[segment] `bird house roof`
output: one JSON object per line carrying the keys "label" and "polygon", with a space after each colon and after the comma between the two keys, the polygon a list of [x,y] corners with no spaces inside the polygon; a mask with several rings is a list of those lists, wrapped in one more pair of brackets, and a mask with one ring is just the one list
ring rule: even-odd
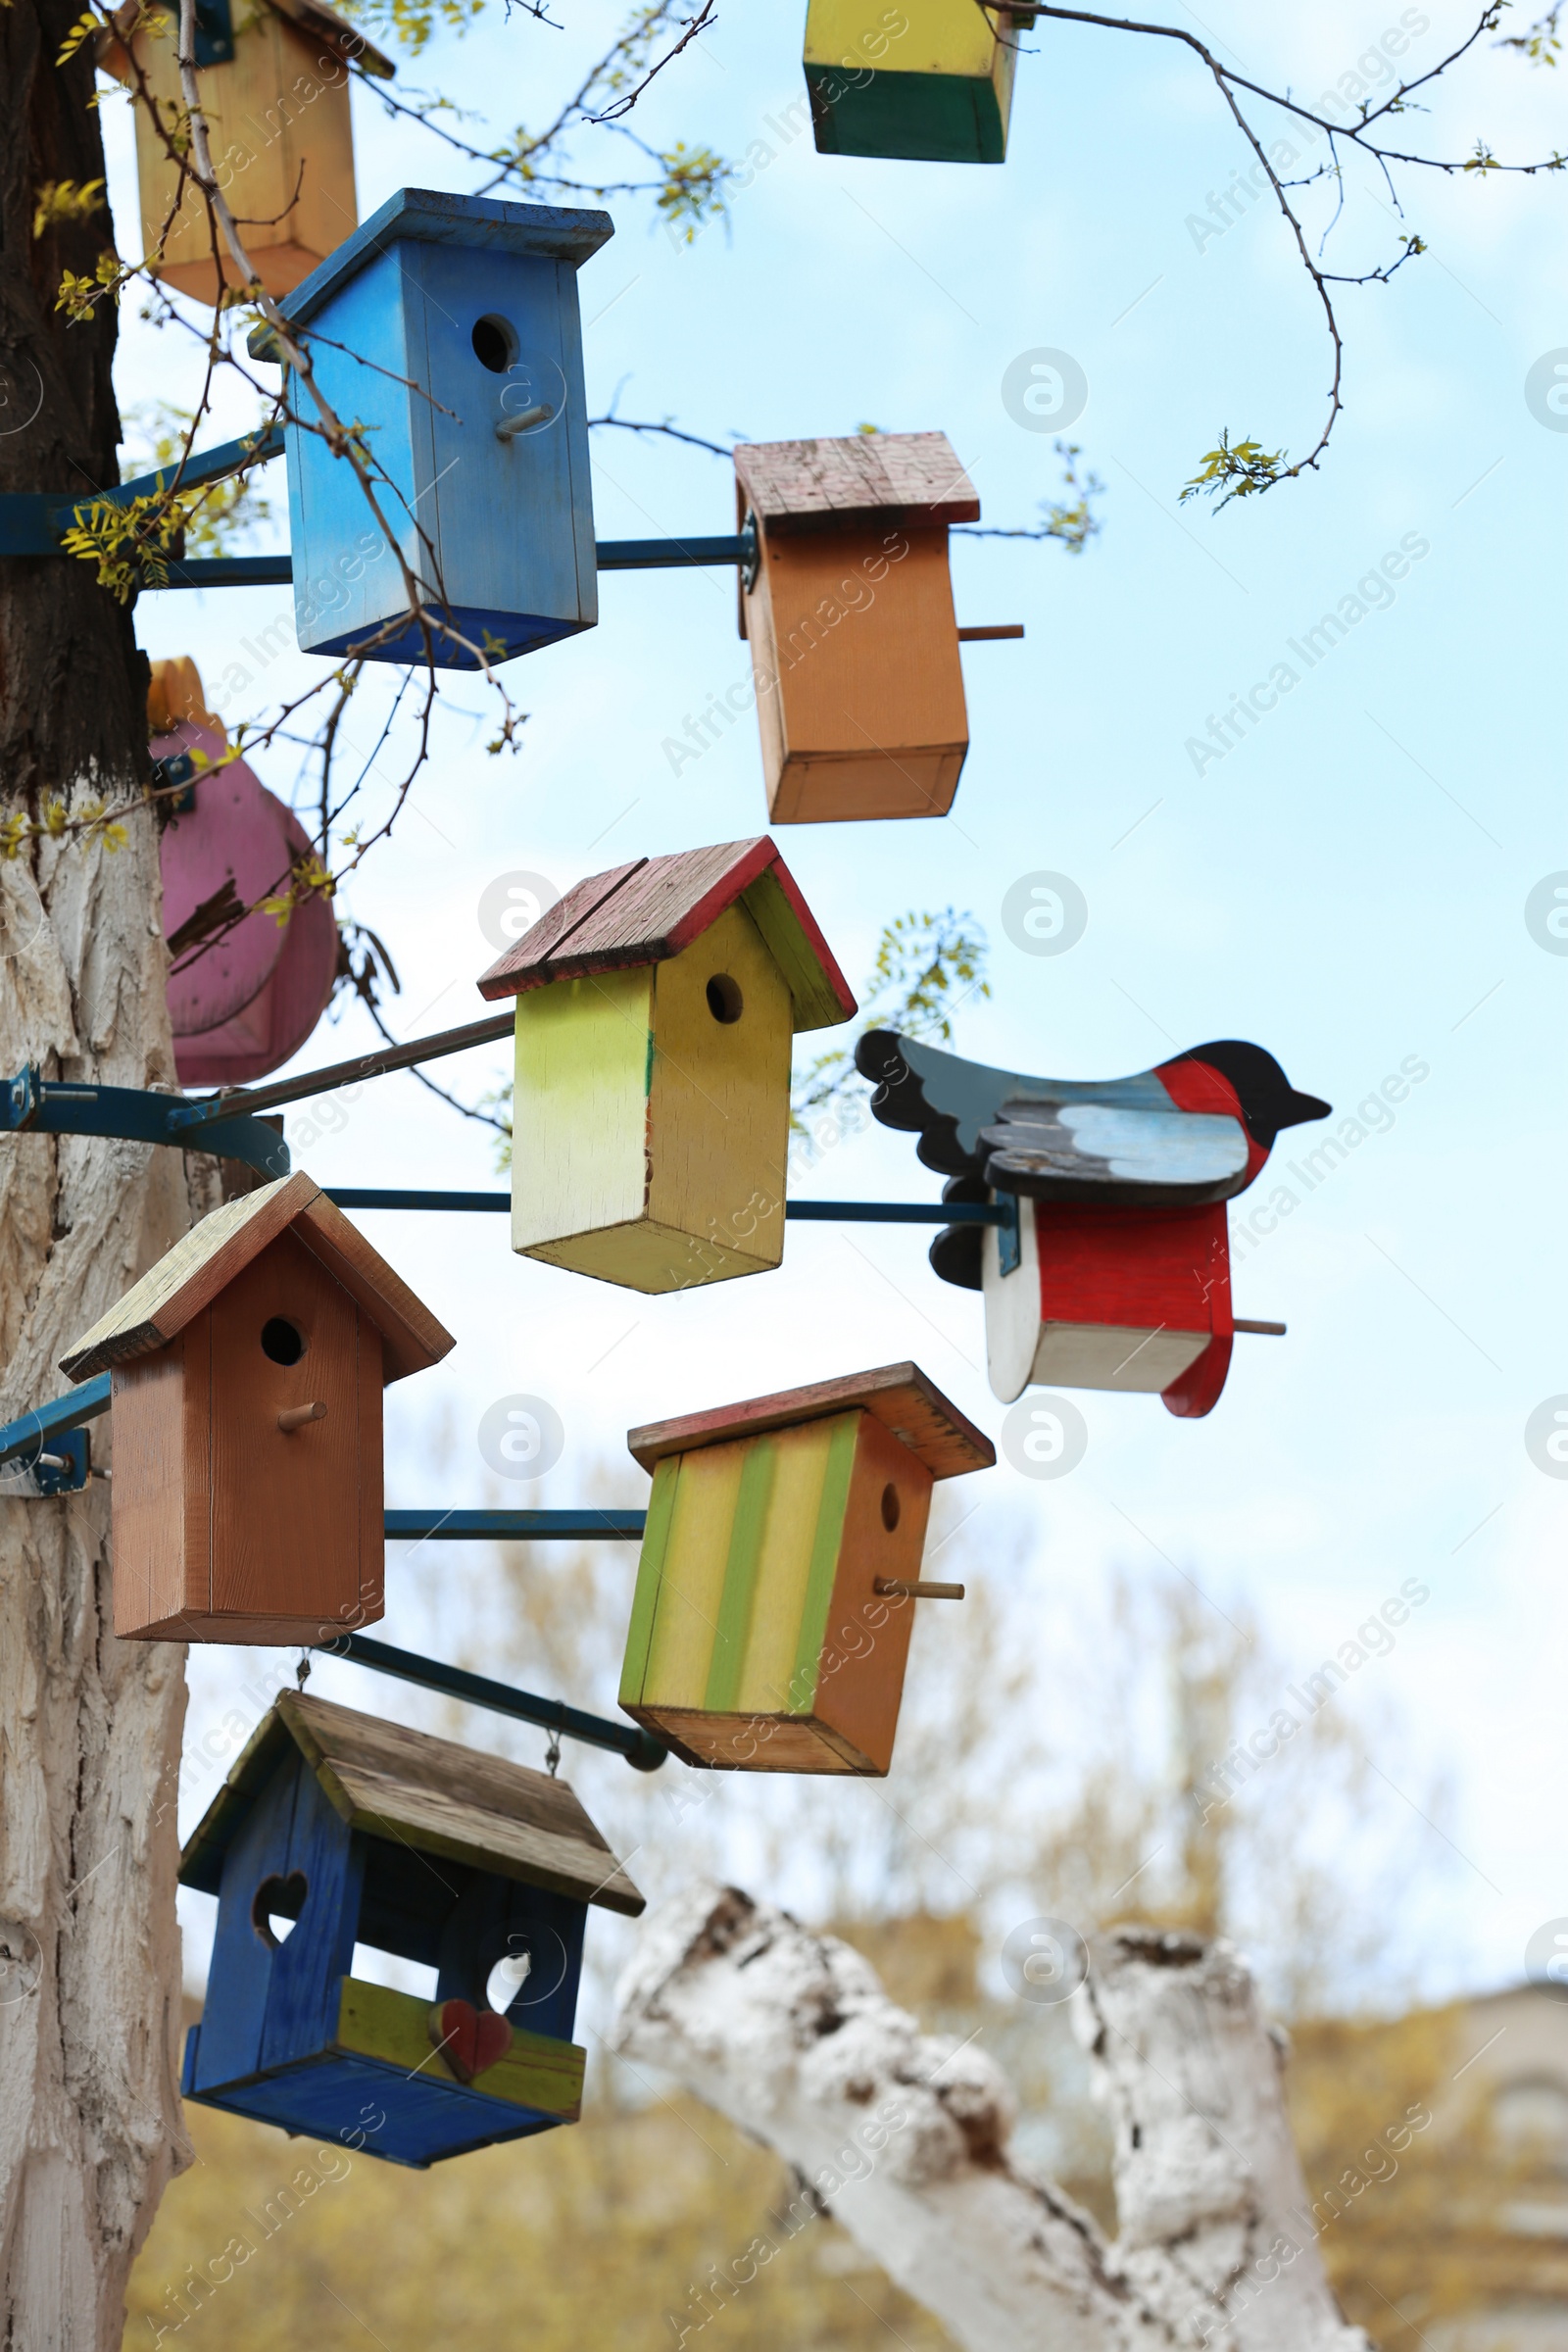
{"label": "bird house roof", "polygon": [[577,883],[479,978],[479,992],[494,1001],[566,978],[665,960],[681,953],[736,902],[749,912],[790,989],[796,1031],[832,1026],[854,1014],[858,1004],[776,847],[766,836],[671,855],[639,859]]}
{"label": "bird house roof", "polygon": [[834,1415],[858,1407],[870,1412],[920,1459],[936,1481],[996,1464],[995,1448],[913,1362],[904,1362],[659,1423],[628,1432],[628,1450],[650,1472],[662,1458],[731,1440],[750,1437]]}
{"label": "bird house roof", "polygon": [[[602,211],[508,202],[407,187],[397,192],[284,298],[285,316],[290,324],[305,323],[362,269],[401,240],[537,257],[581,266],[613,234],[613,220]],[[263,357],[271,330],[265,325],[253,330],[247,348]]]}
{"label": "bird house roof", "polygon": [[61,1360],[61,1369],[76,1380],[155,1351],[169,1343],[277,1237],[290,1230],[349,1294],[382,1336],[384,1376],[387,1383],[435,1364],[456,1343],[402,1280],[306,1173],[298,1171],[215,1209],[168,1251]]}
{"label": "bird house roof", "polygon": [[635,1917],[646,1905],[568,1785],[546,1774],[303,1693],[283,1691],[252,1737],[181,1855],[180,1882],[204,1891],[219,1893],[226,1850],[280,1764],[297,1747],[341,1820],[351,1829]]}
{"label": "bird house roof", "polygon": [[980,516],[979,497],[945,433],[860,434],[848,437],[738,445],[733,453],[738,486],[744,503],[772,530],[811,530],[859,519],[908,525],[975,522]]}

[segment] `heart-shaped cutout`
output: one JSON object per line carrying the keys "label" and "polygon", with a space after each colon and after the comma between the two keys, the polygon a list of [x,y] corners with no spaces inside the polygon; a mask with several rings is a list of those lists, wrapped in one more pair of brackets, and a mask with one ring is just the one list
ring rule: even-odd
{"label": "heart-shaped cutout", "polygon": [[429,2012],[429,2034],[433,2045],[459,2080],[468,2083],[503,2058],[513,2043],[513,2030],[507,2019],[491,2011],[478,2011],[466,2000],[455,1998],[434,2005]]}

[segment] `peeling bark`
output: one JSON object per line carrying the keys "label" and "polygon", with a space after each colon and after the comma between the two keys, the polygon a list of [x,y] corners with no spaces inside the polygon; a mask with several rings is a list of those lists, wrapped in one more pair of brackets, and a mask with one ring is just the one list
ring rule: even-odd
{"label": "peeling bark", "polygon": [[1116,2116],[1116,2189],[1124,2232],[1113,2245],[1064,2192],[1011,2158],[1012,2099],[1001,2072],[976,2046],[930,2038],[885,1996],[869,1964],[839,1939],[811,1936],[787,1915],[733,1889],[701,1886],[653,1913],[618,1988],[614,2043],[633,2059],[659,2067],[785,2159],[899,2285],[933,2311],[966,2352],[1164,2352],[1205,2344],[1217,2352],[1368,2352],[1366,2337],[1342,2320],[1312,2244],[1305,2190],[1283,2112],[1280,2048],[1258,2014],[1249,1975],[1229,1949],[1175,1937],[1111,1936],[1079,1995],[1081,2025]]}

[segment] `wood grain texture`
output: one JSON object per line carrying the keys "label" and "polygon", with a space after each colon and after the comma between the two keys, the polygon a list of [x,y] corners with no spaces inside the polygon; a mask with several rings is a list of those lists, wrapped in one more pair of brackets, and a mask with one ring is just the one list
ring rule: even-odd
{"label": "wood grain texture", "polygon": [[634,862],[581,882],[542,917],[479,978],[479,993],[491,1002],[551,985],[559,980],[673,958],[690,946],[739,901],[751,910],[789,986],[796,1030],[831,1025],[854,1014],[857,1003],[776,847],[765,836]]}
{"label": "wood grain texture", "polygon": [[946,525],[979,520],[980,500],[946,435],[940,431],[909,434],[868,434],[740,445],[734,451],[737,486],[760,522],[798,529],[837,525],[852,518],[891,525]]}
{"label": "wood grain texture", "polygon": [[754,590],[744,596],[744,632],[750,642],[769,815],[777,823],[943,815],[951,806],[967,751],[968,727],[945,526],[916,528],[853,520],[833,530],[790,537],[762,524],[762,559]]}
{"label": "wood grain texture", "polygon": [[995,1464],[995,1447],[912,1362],[905,1362],[683,1416],[628,1431],[628,1450],[649,1471],[664,1456],[860,1406],[877,1416],[939,1480]]}
{"label": "wood grain texture", "polygon": [[181,1882],[215,1891],[222,1855],[292,1742],[303,1754],[344,1822],[355,1829],[397,1838],[422,1851],[440,1854],[634,1916],[644,1902],[567,1783],[487,1754],[295,1691],[283,1691],[231,1771],[227,1782],[185,1846]]}
{"label": "wood grain texture", "polygon": [[575,1255],[557,1255],[555,1246],[638,1222],[647,1214],[647,1104],[653,1050],[653,974],[644,967],[567,979],[517,998],[514,1055],[512,1248],[589,1271]]}
{"label": "wood grain texture", "polygon": [[455,1340],[331,1200],[318,1190],[298,1220],[296,1238],[310,1250],[358,1302],[381,1336],[383,1378],[386,1384],[436,1364],[454,1348]]}
{"label": "wood grain texture", "polygon": [[529,2107],[564,2124],[579,2120],[587,2052],[577,2045],[514,2028],[510,2050],[466,2085],[431,2045],[428,2033],[429,2004],[418,1997],[345,1976],[341,1980],[333,2041],[344,2052],[374,2058],[413,2073],[516,2106]]}
{"label": "wood grain texture", "polygon": [[[923,1555],[933,1483],[928,1471],[872,1413],[859,1414],[852,1476],[844,1511],[831,1598],[820,1633],[820,1659],[814,1714],[876,1773],[885,1774],[891,1766],[914,1616],[914,1606],[877,1594],[877,1579],[917,1580]],[[883,1499],[890,1488],[897,1499],[897,1523],[890,1531]]]}
{"label": "wood grain texture", "polygon": [[640,1704],[626,1709],[645,1728],[656,1734],[680,1759],[693,1767],[810,1775],[856,1775],[875,1777],[867,1761],[846,1753],[842,1743],[811,1716],[785,1714],[759,1715],[749,1714],[717,1715],[654,1704]]}
{"label": "wood grain texture", "polygon": [[183,1343],[178,1341],[151,1359],[117,1369],[113,1379],[115,1444],[112,1511],[114,1629],[118,1639],[145,1637],[181,1616],[186,1606],[184,1523],[185,1513],[184,1381]]}

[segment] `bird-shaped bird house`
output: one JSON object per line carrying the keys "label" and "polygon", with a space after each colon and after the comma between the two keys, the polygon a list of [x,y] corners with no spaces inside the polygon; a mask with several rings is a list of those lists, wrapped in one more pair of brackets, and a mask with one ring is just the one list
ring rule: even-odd
{"label": "bird-shaped bird house", "polygon": [[871,1108],[883,1124],[916,1133],[921,1162],[950,1176],[946,1200],[1009,1208],[1004,1224],[949,1226],[931,1246],[931,1262],[942,1279],[984,1294],[989,1376],[995,1395],[1011,1402],[1029,1384],[1159,1393],[1171,1413],[1194,1418],[1210,1411],[1224,1387],[1235,1330],[1283,1327],[1237,1324],[1232,1312],[1226,1201],[1257,1178],[1281,1129],[1330,1115],[1330,1104],[1294,1090],[1272,1054],[1242,1040],[1211,1042],[1135,1077],[1100,1083],[1036,1078],[973,1063],[893,1032],[871,1031],[857,1046],[858,1066],[876,1086]]}
{"label": "bird-shaped bird house", "polygon": [[776,847],[765,837],[631,862],[577,883],[480,977],[481,996],[516,999],[512,1247],[521,1253],[642,1292],[662,1293],[769,1269],[782,1258],[792,1035],[848,1019],[856,1003]]}
{"label": "bird-shaped bird house", "polygon": [[[349,88],[354,73],[389,79],[394,66],[359,30],[318,0],[197,0],[193,60],[216,172],[265,289],[276,299],[290,293],[353,229],[358,220]],[[177,136],[185,112],[176,58],[178,14],[131,0],[115,15],[118,33],[101,36],[97,62],[133,88],[140,79],[160,121],[143,101],[134,107],[137,169],[144,247],[155,274],[177,291],[216,308],[224,288],[239,285],[239,271],[162,132]]]}
{"label": "bird-shaped bird house", "polygon": [[750,643],[769,815],[777,823],[943,815],[952,805],[968,745],[968,727],[949,561],[948,526],[978,519],[979,500],[945,434],[933,432],[739,445],[735,451],[738,513],[759,538],[758,566],[741,591],[741,630]]}
{"label": "bird-shaped bird house", "polygon": [[274,909],[315,852],[294,811],[265,788],[247,762],[229,753],[221,720],[206,710],[200,674],[188,657],[154,662],[149,694],[150,750],[167,818],[158,837],[165,934],[171,956],[168,997],[178,1079],[184,1087],[250,1084],[291,1058],[309,1037],[330,998],[337,968],[338,933],[329,901],[317,891],[301,897],[281,924]]}
{"label": "bird-shaped bird house", "polygon": [[[308,337],[317,383],[341,416],[358,420],[377,469],[377,497],[398,548],[388,546],[356,472],[302,416],[285,431],[297,641],[302,651],[464,668],[510,659],[596,624],[597,575],[576,271],[613,233],[608,214],[403,189],[292,293],[287,320]],[[410,619],[405,564],[429,612],[425,626]],[[270,329],[261,329],[251,347],[266,353]]]}
{"label": "bird-shaped bird house", "polygon": [[[645,1904],[567,1784],[533,1770],[290,1690],[279,1695],[183,1851],[179,1880],[220,1902],[204,2014],[186,2036],[184,2097],[415,2167],[578,2120],[586,2053],[571,2041],[588,1904],[635,1917]],[[355,1975],[356,1945],[434,1971],[433,1995],[392,1989]]]}
{"label": "bird-shaped bird house", "polygon": [[620,1688],[619,1704],[690,1764],[756,1771],[884,1776],[891,1763],[916,1597],[961,1597],[961,1586],[922,1584],[920,1573],[933,1483],[995,1464],[994,1448],[913,1363],[903,1363],[637,1429],[627,1435],[631,1453],[654,1477]]}
{"label": "bird-shaped bird house", "polygon": [[383,1615],[382,1386],[436,1363],[455,1342],[311,1178],[299,1171],[217,1208],[170,1250],[68,1354],[61,1366],[74,1379],[112,1372],[114,1623],[119,1638],[255,1643],[320,1641]]}
{"label": "bird-shaped bird house", "polygon": [[1036,21],[1033,6],[977,5],[977,0],[906,0],[895,9],[878,0],[808,0],[804,61],[816,147],[826,154],[974,164],[1004,162],[1019,31]]}

